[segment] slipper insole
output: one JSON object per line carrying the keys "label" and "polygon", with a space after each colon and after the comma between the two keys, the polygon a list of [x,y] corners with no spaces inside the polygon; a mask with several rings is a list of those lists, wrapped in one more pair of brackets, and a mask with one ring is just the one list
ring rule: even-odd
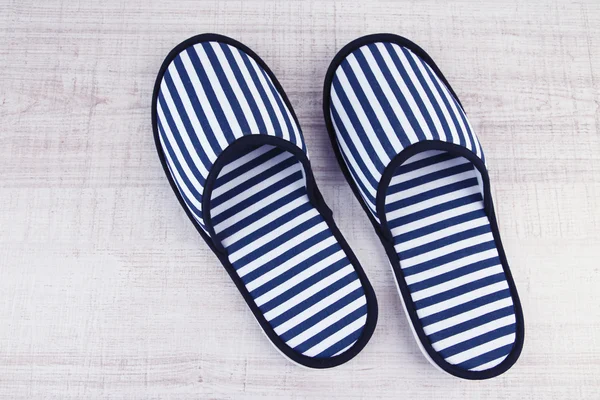
{"label": "slipper insole", "polygon": [[212,192],[210,204],[211,219],[218,239],[226,250],[229,260],[242,280],[254,301],[276,333],[288,346],[309,357],[326,358],[342,353],[358,340],[365,324],[367,315],[366,299],[359,277],[322,216],[311,203],[307,195],[303,167],[293,154],[270,145],[262,145],[249,148],[221,169]]}
{"label": "slipper insole", "polygon": [[487,370],[501,363],[510,352],[515,341],[515,314],[510,292],[484,206],[478,173],[471,162],[464,158],[440,151],[426,151],[410,158],[396,170],[386,193],[386,215],[400,262],[400,266],[413,301],[419,319],[432,346],[448,363],[473,371]]}

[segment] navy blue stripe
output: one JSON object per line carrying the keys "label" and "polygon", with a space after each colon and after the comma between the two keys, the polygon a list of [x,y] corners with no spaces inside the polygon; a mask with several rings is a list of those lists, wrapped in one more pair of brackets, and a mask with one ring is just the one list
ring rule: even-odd
{"label": "navy blue stripe", "polygon": [[484,334],[475,337],[468,340],[447,348],[439,352],[442,357],[447,358],[454,355],[499,338],[516,332],[516,324],[511,324],[506,326],[498,328]]}
{"label": "navy blue stripe", "polygon": [[471,255],[496,248],[494,240],[487,242],[468,247],[462,249],[420,264],[404,269],[403,270],[404,275],[407,276],[426,271],[453,261],[461,259]]}
{"label": "navy blue stripe", "polygon": [[271,83],[270,79],[264,70],[261,70],[262,73],[267,85],[270,89],[279,109],[282,116],[286,124],[289,133],[290,141],[303,148],[306,147],[301,143],[297,143],[294,132],[295,121],[292,120],[288,115],[287,111],[287,107],[282,101],[276,89],[272,83]]}
{"label": "navy blue stripe", "polygon": [[414,303],[416,309],[421,309],[430,306],[473,291],[505,280],[504,272],[500,272],[500,273],[477,280],[429,297],[420,300],[415,302]]}
{"label": "navy blue stripe", "polygon": [[[373,188],[378,188],[378,181],[375,180],[367,167],[363,158],[358,151],[354,142],[349,133],[346,129],[338,113],[333,105],[331,109],[333,119],[338,127],[343,138],[359,169],[363,170],[363,174]],[[380,172],[382,170],[377,170]]]}
{"label": "navy blue stripe", "polygon": [[498,256],[493,257],[480,261],[475,262],[440,275],[409,285],[408,287],[411,293],[426,289],[471,273],[479,271],[500,264]]}
{"label": "navy blue stripe", "polygon": [[197,132],[197,134],[201,134],[206,138],[215,154],[219,154],[222,150],[214,132],[211,127],[210,124],[194,88],[189,75],[181,59],[181,55],[174,59],[173,64],[177,71],[197,118],[202,128],[202,132]]}
{"label": "navy blue stripe", "polygon": [[[411,144],[406,135],[402,134],[398,135],[397,133],[405,131],[404,130],[401,125],[399,118],[394,111],[389,100],[383,91],[373,72],[363,54],[360,50],[352,52],[371,87],[384,113],[388,119],[402,146],[403,147],[407,147]],[[395,154],[391,154],[390,157],[396,156]]]}
{"label": "navy blue stripe", "polygon": [[399,253],[401,259],[407,259],[427,253],[458,242],[487,233],[491,232],[490,225],[483,225],[478,227],[462,231],[433,241],[419,246],[408,249]]}
{"label": "navy blue stripe", "polygon": [[[278,148],[274,148],[259,156],[250,161],[224,175],[219,175],[217,179],[215,185],[218,187],[223,185],[235,179],[262,164],[285,152],[284,150]],[[258,148],[253,148],[244,155],[246,155]]]}
{"label": "navy blue stripe", "polygon": [[[422,87],[434,110],[442,127],[444,132],[447,139],[452,137],[451,134],[451,130],[438,102],[434,96],[428,84],[415,61],[411,55],[411,51],[403,47],[401,49],[409,63],[414,73]],[[437,138],[441,137],[436,128]],[[453,110],[450,109],[447,111],[451,114]]]}
{"label": "navy blue stripe", "polygon": [[445,229],[449,227],[454,226],[486,216],[485,211],[482,209],[469,212],[454,217],[439,221],[415,230],[395,236],[396,243],[402,243]]}
{"label": "navy blue stripe", "polygon": [[[285,272],[274,278],[268,282],[253,290],[251,294],[253,298],[257,298],[292,278],[322,260],[342,250],[340,244],[336,242],[302,261]],[[348,263],[347,259],[345,256],[341,259]]]}
{"label": "navy blue stripe", "polygon": [[371,128],[377,133],[380,144],[390,159],[397,155],[396,151],[391,144],[386,135],[383,128],[363,90],[347,60],[344,60],[339,67],[344,71],[352,89],[370,124],[370,127],[366,126],[363,126],[364,131]]}
{"label": "navy blue stripe", "polygon": [[[171,131],[173,137],[176,143],[178,148],[193,176],[197,179],[201,186],[204,186],[205,180],[204,178],[193,161],[181,137],[177,133],[176,127],[169,113],[163,109],[167,107],[161,94],[158,99],[164,112],[166,117],[167,123]],[[168,146],[172,151],[172,145],[167,138],[166,133],[163,126],[161,121],[161,127],[163,135],[163,140],[166,146]],[[178,168],[178,171],[183,172],[183,170]],[[176,157],[172,158],[175,163]],[[171,151],[168,152],[171,154]]]}
{"label": "navy blue stripe", "polygon": [[424,210],[389,221],[389,225],[390,229],[416,221],[434,215],[476,202],[482,201],[482,197],[480,193],[476,193],[471,195],[467,196],[431,207]]}
{"label": "navy blue stripe", "polygon": [[323,341],[325,339],[366,314],[367,310],[367,306],[365,305],[353,312],[349,314],[340,320],[294,348],[296,350],[300,352],[304,352]]}
{"label": "navy blue stripe", "polygon": [[224,71],[210,43],[204,42],[202,46],[212,66],[223,91],[225,94],[239,124],[243,134],[247,134],[252,133],[245,115],[237,98],[232,88],[231,84]]}
{"label": "navy blue stripe", "polygon": [[266,126],[257,104],[255,99],[251,92],[245,79],[235,59],[230,46],[220,42],[219,44],[226,58],[227,59],[237,81],[251,110],[256,123],[260,131],[255,133],[264,133],[267,131]]}
{"label": "navy blue stripe", "polygon": [[[456,114],[453,111],[451,106],[446,97],[440,82],[438,82],[438,79],[433,73],[426,65],[425,69],[429,75],[431,80],[438,91],[443,102],[450,115],[455,125],[460,145],[465,146],[466,142],[464,136],[465,133],[462,130],[458,122]],[[451,98],[453,96],[450,94]]]}
{"label": "navy blue stripe", "polygon": [[193,46],[186,50],[192,64],[206,96],[211,106],[216,119],[221,127],[221,129],[227,142],[230,143],[236,139],[222,108],[203,66]]}
{"label": "navy blue stripe", "polygon": [[290,157],[267,169],[259,172],[259,173],[246,181],[222,194],[215,198],[211,198],[211,206],[216,207],[246,191],[254,188],[257,184],[282,172],[288,168],[292,168],[298,165],[298,161],[294,157]]}
{"label": "navy blue stripe", "polygon": [[497,349],[484,354],[480,356],[466,361],[456,365],[460,368],[465,369],[471,369],[492,361],[504,356],[507,356],[511,351],[515,343],[511,343]]}
{"label": "navy blue stripe", "polygon": [[358,340],[362,333],[363,329],[361,326],[360,328],[356,330],[349,335],[327,349],[315,356],[315,358],[324,358],[331,357],[344,349],[349,346],[353,343]]}
{"label": "navy blue stripe", "polygon": [[[389,195],[403,191],[425,184],[430,183],[435,180],[449,177],[466,172],[473,171],[473,165],[469,163],[465,163],[453,167],[442,169],[396,184],[389,187],[387,194]],[[473,172],[472,176],[474,176]]]}
{"label": "navy blue stripe", "polygon": [[448,309],[434,314],[420,319],[423,326],[427,326],[433,324],[474,309],[511,296],[509,288],[492,293],[473,300]]}
{"label": "navy blue stripe", "polygon": [[[365,131],[366,127],[363,127],[358,117],[354,111],[352,105],[345,92],[338,78],[336,76],[333,81],[333,86],[336,90],[337,96],[353,127],[356,133],[357,138],[359,139],[367,154],[377,170],[382,171],[385,167],[378,155]],[[354,141],[349,138],[348,142],[352,143]]]}
{"label": "navy blue stripe", "polygon": [[432,334],[428,335],[429,340],[434,343],[469,330],[489,322],[514,314],[514,308],[512,305],[494,311],[442,330]]}
{"label": "navy blue stripe", "polygon": [[225,210],[216,216],[212,217],[212,221],[213,225],[217,225],[235,214],[241,210],[248,208],[253,204],[255,204],[281,189],[282,189],[302,179],[303,180],[302,171],[298,171],[249,197],[249,198],[237,204],[235,207]]}
{"label": "navy blue stripe", "polygon": [[[349,265],[348,260],[344,258],[335,262],[289,289],[261,306],[260,309],[265,313],[278,306],[310,287],[340,270]],[[320,291],[323,295],[316,294],[309,298],[309,302],[302,302],[309,306],[314,304],[335,291],[336,287],[333,284]],[[326,258],[319,252],[320,257],[313,262],[311,266]],[[280,324],[275,318],[272,322],[273,326]],[[292,312],[289,310],[290,315],[297,311]],[[299,308],[297,312],[300,312],[301,308]],[[302,271],[294,271],[298,273]]]}
{"label": "navy blue stripe", "polygon": [[254,83],[258,91],[268,113],[270,121],[273,125],[277,137],[283,137],[282,128],[277,117],[275,110],[276,104],[272,104],[272,103],[260,80],[260,79],[255,70],[249,56],[245,53],[241,52],[241,56]]}
{"label": "navy blue stripe", "polygon": [[[218,233],[219,240],[222,240],[232,235],[236,232],[259,220],[279,208],[306,195],[306,189],[302,187],[286,195],[267,206],[257,210],[250,214],[246,217],[237,221],[227,228]],[[281,181],[278,186],[281,184]]]}
{"label": "navy blue stripe", "polygon": [[[172,80],[170,73],[167,70],[164,76],[164,81],[169,90],[169,92],[176,108],[176,110],[185,129],[186,133],[192,144],[196,153],[207,171],[211,168],[212,164],[202,147],[197,135],[188,116],[178,93]],[[170,126],[174,137],[180,138],[182,133],[178,130],[171,112],[166,103],[164,96],[161,91],[161,97],[165,103],[161,103],[163,105],[163,111]]]}
{"label": "navy blue stripe", "polygon": [[[248,264],[254,261],[269,252],[297,237],[301,237],[304,238],[305,232],[323,222],[323,219],[321,215],[317,215],[286,232],[281,232],[281,234],[243,257],[236,262],[236,264]],[[249,243],[253,242],[261,238],[256,231],[254,232],[247,237]],[[296,214],[292,217],[297,217],[300,215]]]}
{"label": "navy blue stripe", "polygon": [[[295,316],[300,314],[324,299],[358,279],[354,272],[345,276],[331,285],[293,307],[277,317],[268,322],[274,327],[277,327],[284,323]],[[360,287],[353,291],[294,327],[282,334],[281,337],[283,340],[287,341],[306,330],[306,326],[310,326],[314,325],[346,305],[363,295],[364,293],[363,289]]]}
{"label": "navy blue stripe", "polygon": [[416,104],[428,126],[428,127],[433,139],[439,139],[432,119],[421,97],[406,70],[403,66],[398,54],[394,50],[395,46],[390,43],[384,43],[385,46],[398,71],[402,77],[404,82],[409,90]]}
{"label": "navy blue stripe", "polygon": [[386,205],[386,211],[388,212],[405,207],[406,207],[447,194],[463,189],[469,188],[477,185],[477,178],[471,178],[465,180],[438,187],[422,193],[390,203]]}
{"label": "navy blue stripe", "polygon": [[[375,44],[370,44],[368,47],[373,55],[378,66],[395,96],[403,112],[410,124],[419,140],[424,140],[426,136],[417,120],[415,115],[402,92],[397,81],[396,81],[382,55]],[[404,130],[398,132],[399,138],[403,136]]]}
{"label": "navy blue stripe", "polygon": [[[286,251],[279,256],[267,262],[258,268],[244,276],[242,279],[246,284],[252,281],[260,276],[269,272],[295,256],[302,253],[317,244],[327,239],[331,236],[331,231],[325,230],[311,237],[303,237],[303,241],[293,248]],[[246,264],[240,262],[232,263],[237,270]]]}

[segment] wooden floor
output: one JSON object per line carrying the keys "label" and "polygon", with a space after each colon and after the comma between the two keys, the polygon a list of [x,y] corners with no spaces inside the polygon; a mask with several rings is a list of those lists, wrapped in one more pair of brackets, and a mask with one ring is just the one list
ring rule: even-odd
{"label": "wooden floor", "polygon": [[[69,1],[0,1],[0,398],[100,398],[123,399],[162,398],[279,398],[508,399],[600,399],[600,1],[563,2],[521,0],[504,2],[390,1],[162,1],[135,0]],[[202,32],[217,32],[236,38],[255,50],[276,73],[295,107],[309,148],[316,177],[341,229],[361,261],[375,289],[380,305],[379,323],[369,344],[355,359],[333,370],[306,370],[287,361],[270,345],[226,273],[195,231],[169,187],[154,148],[150,116],[151,94],[157,71],[167,53],[182,40]],[[407,325],[383,249],[336,164],[325,130],[321,109],[322,85],[327,66],[338,49],[356,37],[373,32],[394,32],[414,40],[430,53],[458,93],[486,151],[503,240],[523,305],[526,323],[525,349],[518,363],[503,376],[484,382],[466,382],[440,373],[423,358]]]}

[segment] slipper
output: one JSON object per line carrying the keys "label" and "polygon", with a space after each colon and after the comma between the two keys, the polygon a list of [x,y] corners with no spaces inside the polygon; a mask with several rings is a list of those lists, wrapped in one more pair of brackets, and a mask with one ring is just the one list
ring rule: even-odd
{"label": "slipper", "polygon": [[152,120],[156,147],[167,177],[179,201],[193,224],[228,272],[269,339],[284,356],[303,366],[317,368],[333,367],[351,359],[364,347],[372,335],[377,320],[377,305],[373,290],[356,258],[333,221],[332,215],[316,185],[299,123],[288,99],[274,75],[257,55],[245,46],[229,38],[212,33],[189,38],[172,50],[163,63],[155,84],[152,106]]}
{"label": "slipper", "polygon": [[520,354],[524,337],[523,318],[518,296],[502,246],[492,202],[489,180],[483,152],[456,95],[431,58],[414,43],[396,35],[378,34],[357,39],[346,46],[336,55],[326,75],[323,106],[328,131],[339,163],[356,196],[367,213],[387,252],[403,304],[419,346],[428,360],[436,367],[455,376],[468,379],[485,379],[501,374],[513,365]]}

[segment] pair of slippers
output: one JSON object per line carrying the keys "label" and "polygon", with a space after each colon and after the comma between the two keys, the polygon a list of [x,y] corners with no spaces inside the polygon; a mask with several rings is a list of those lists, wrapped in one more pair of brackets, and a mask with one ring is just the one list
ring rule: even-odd
{"label": "pair of slippers", "polygon": [[[316,368],[334,367],[351,359],[367,344],[374,330],[378,312],[375,294],[358,260],[340,232],[316,184],[299,122],[283,89],[267,65],[251,49],[225,36],[206,34],[187,39],[169,53],[158,74],[153,94],[152,121],[158,154],[174,192],[193,224],[228,272],[269,339],[284,356],[301,365]],[[406,314],[421,351],[434,366],[455,376],[468,379],[485,379],[501,374],[513,365],[521,352],[524,334],[522,310],[498,232],[483,150],[454,91],[430,57],[414,43],[397,35],[379,34],[359,38],[341,49],[332,62],[325,78],[323,108],[327,129],[341,169],[385,248]]]}

